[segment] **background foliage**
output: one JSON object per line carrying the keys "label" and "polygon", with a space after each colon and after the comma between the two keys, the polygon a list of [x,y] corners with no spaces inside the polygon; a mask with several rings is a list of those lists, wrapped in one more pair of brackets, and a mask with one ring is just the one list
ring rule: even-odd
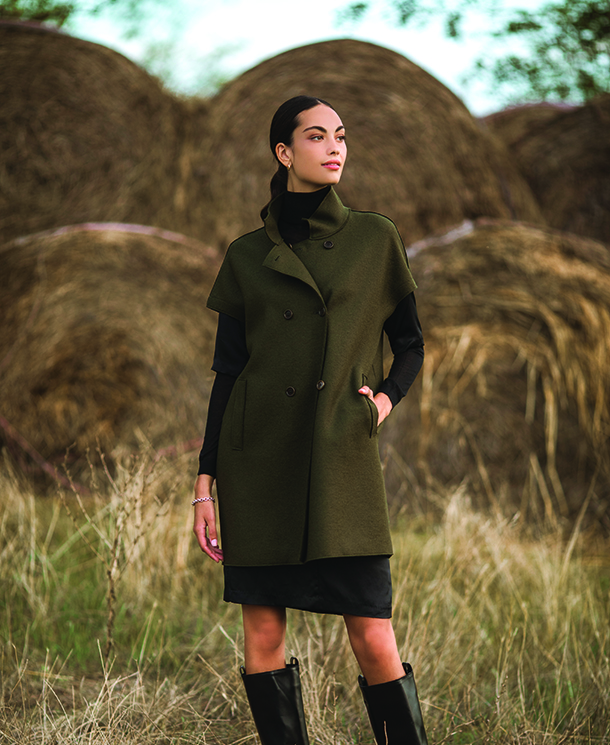
{"label": "background foliage", "polygon": [[438,18],[442,18],[446,35],[450,38],[461,41],[473,34],[472,21],[475,12],[484,13],[486,28],[483,33],[490,38],[489,53],[477,60],[470,77],[485,75],[489,86],[500,86],[508,100],[537,99],[567,101],[584,101],[610,90],[610,2],[606,0],[565,0],[547,3],[537,10],[519,9],[503,9],[499,3],[482,0],[371,0],[366,2],[353,2],[342,11],[339,19],[344,22],[363,22],[374,7],[385,6],[390,9],[389,22],[404,26],[411,24],[425,25]]}
{"label": "background foliage", "polygon": [[142,19],[152,4],[156,4],[159,0],[79,0],[75,2],[65,2],[61,0],[7,0],[0,3],[0,17],[13,18],[17,20],[43,22],[53,24],[61,27],[78,13],[88,15],[97,15],[110,9],[118,11],[127,23],[129,32],[136,33],[138,21]]}

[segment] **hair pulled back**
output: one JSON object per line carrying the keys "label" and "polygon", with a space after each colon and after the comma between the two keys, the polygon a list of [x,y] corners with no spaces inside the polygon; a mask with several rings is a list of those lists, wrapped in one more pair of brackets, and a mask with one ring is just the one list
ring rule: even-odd
{"label": "hair pulled back", "polygon": [[[271,200],[287,190],[288,170],[278,159],[276,153],[276,147],[280,142],[290,146],[293,141],[293,134],[298,124],[298,118],[301,113],[321,104],[335,110],[329,103],[316,97],[300,95],[286,101],[278,108],[273,117],[270,128],[269,141],[271,151],[278,164],[277,171],[273,176],[270,183]],[[261,209],[261,218],[265,218],[270,201]]]}

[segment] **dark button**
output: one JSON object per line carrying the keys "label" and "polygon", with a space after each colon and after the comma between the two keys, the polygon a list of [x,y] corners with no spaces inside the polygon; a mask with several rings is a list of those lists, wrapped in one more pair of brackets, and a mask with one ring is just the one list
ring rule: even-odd
{"label": "dark button", "polygon": [[286,320],[289,320],[293,318],[293,311],[289,309],[288,309],[284,311],[283,315]]}
{"label": "dark button", "polygon": [[319,380],[316,385],[316,387],[318,390],[322,390],[325,386],[325,382],[323,380]]}
{"label": "dark button", "polygon": [[289,386],[286,390],[285,392],[288,397],[292,397],[295,395],[296,391],[295,387]]}
{"label": "dark button", "polygon": [[334,247],[334,243],[332,241],[328,240],[323,243],[323,247],[326,249],[330,249]]}
{"label": "dark button", "polygon": [[317,312],[319,316],[324,317],[326,314],[326,309],[324,308],[322,308]]}

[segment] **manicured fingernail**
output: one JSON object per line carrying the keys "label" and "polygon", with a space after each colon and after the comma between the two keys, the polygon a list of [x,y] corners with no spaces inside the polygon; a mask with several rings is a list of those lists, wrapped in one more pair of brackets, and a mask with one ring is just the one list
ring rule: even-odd
{"label": "manicured fingernail", "polygon": [[217,547],[218,545],[218,543],[216,539],[212,539],[211,541],[211,545],[214,547]]}

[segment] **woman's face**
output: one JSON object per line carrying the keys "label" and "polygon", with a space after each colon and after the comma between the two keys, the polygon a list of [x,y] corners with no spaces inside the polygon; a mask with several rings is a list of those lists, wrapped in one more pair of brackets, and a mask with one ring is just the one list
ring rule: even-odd
{"label": "woman's face", "polygon": [[288,145],[281,143],[276,146],[276,154],[282,165],[289,166],[287,187],[288,191],[301,192],[312,192],[331,184],[337,184],[340,180],[347,153],[345,137],[345,129],[338,114],[327,106],[321,104],[300,113],[298,123],[294,131],[292,144]]}

